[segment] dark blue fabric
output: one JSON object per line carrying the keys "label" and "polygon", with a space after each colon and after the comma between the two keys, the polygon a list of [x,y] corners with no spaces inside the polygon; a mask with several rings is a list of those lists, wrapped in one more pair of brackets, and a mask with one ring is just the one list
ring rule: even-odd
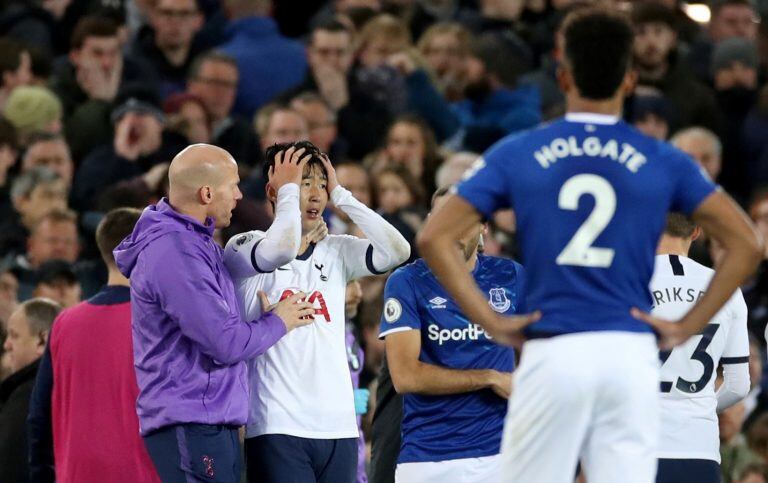
{"label": "dark blue fabric", "polygon": [[302,82],[307,70],[305,47],[301,42],[282,36],[275,21],[267,17],[249,17],[232,21],[226,31],[228,41],[219,47],[219,50],[235,58],[238,64],[240,75],[237,97],[233,108],[236,113],[250,119],[258,109],[282,92],[294,87]]}
{"label": "dark blue fabric", "polygon": [[656,483],[721,483],[721,477],[720,465],[716,462],[711,460],[697,459],[659,459]]}
{"label": "dark blue fabric", "polygon": [[55,482],[51,411],[53,383],[53,372],[49,345],[49,340],[39,366],[29,405],[29,410],[27,418],[27,438],[29,461],[30,480],[39,483]]}
{"label": "dark blue fabric", "polygon": [[112,286],[105,286],[96,294],[88,300],[88,303],[95,305],[115,305],[130,302],[130,286],[122,286],[114,285]]}
{"label": "dark blue fabric", "polygon": [[239,483],[241,478],[242,464],[242,456],[237,427],[221,425],[182,424],[166,426],[143,437],[148,452],[163,483],[187,483],[193,481],[199,481],[227,483]]}
{"label": "dark blue fabric", "polygon": [[329,483],[352,483],[356,482],[357,460],[357,438],[335,439],[311,439],[279,434],[269,434],[245,440],[245,448],[248,483],[299,483],[306,482]]}

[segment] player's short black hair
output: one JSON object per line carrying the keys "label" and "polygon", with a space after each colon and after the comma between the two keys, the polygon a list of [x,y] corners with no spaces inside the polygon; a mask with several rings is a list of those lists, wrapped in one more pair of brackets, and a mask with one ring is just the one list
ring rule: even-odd
{"label": "player's short black hair", "polygon": [[626,16],[618,12],[595,7],[589,7],[576,10],[567,16],[564,22],[565,54],[577,88],[583,97],[595,100],[607,99],[613,96],[619,88],[630,65],[634,35],[633,30]]}
{"label": "player's short black hair", "polygon": [[678,238],[684,238],[686,239],[692,237],[694,231],[697,225],[688,217],[680,213],[674,212],[668,214],[665,229],[665,234]]}
{"label": "player's short black hair", "polygon": [[293,146],[297,149],[305,148],[307,150],[302,157],[308,154],[312,155],[308,163],[309,166],[316,165],[327,175],[321,159],[322,152],[319,148],[309,141],[296,141],[298,142],[278,143],[274,144],[266,149],[265,154],[265,160],[263,166],[262,176],[264,181],[268,181],[268,175],[270,168],[274,166],[276,155],[281,151],[285,151]]}
{"label": "player's short black hair", "polygon": [[50,260],[39,266],[37,277],[37,285],[46,285],[55,287],[62,286],[72,286],[80,283],[71,264],[62,260]]}
{"label": "player's short black hair", "polygon": [[131,234],[142,213],[141,210],[135,208],[121,207],[108,212],[100,222],[96,230],[96,242],[100,253],[105,263],[109,266],[115,264],[113,252],[123,239]]}

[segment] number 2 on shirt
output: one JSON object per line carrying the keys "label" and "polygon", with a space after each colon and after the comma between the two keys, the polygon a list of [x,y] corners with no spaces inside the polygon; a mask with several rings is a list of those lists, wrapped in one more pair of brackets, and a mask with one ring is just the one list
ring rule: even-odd
{"label": "number 2 on shirt", "polygon": [[587,267],[606,268],[610,266],[614,257],[614,250],[609,248],[593,247],[592,244],[612,220],[616,209],[616,197],[615,192],[610,183],[603,178],[593,174],[580,174],[570,178],[563,184],[558,197],[558,205],[561,209],[574,211],[578,209],[579,201],[583,194],[593,195],[595,202],[594,208],[588,217],[575,233],[571,239],[556,259],[557,264]]}

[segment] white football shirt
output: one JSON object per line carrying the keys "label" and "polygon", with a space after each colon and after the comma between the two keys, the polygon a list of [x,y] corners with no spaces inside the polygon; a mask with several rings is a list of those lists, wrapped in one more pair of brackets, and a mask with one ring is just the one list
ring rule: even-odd
{"label": "white football shirt", "polygon": [[[253,320],[261,314],[258,292],[264,291],[272,304],[298,291],[304,292],[315,307],[314,323],[291,331],[265,353],[249,362],[249,382],[252,403],[245,437],[250,438],[265,434],[285,434],[304,438],[323,439],[358,438],[352,383],[346,355],[345,336],[345,292],[348,281],[380,272],[372,271],[371,241],[344,235],[330,235],[289,263],[271,272],[234,280],[244,320]],[[250,253],[264,236],[264,232],[254,231],[234,238],[227,246],[224,258]]]}
{"label": "white football shirt", "polygon": [[[718,364],[739,364],[748,362],[749,350],[747,327],[747,308],[740,290],[739,289],[715,316],[700,334],[692,337],[684,344],[677,347],[669,353],[661,353],[662,362],[660,383],[661,397],[660,405],[661,429],[658,457],[674,459],[705,459],[720,462],[718,422],[716,411],[717,401],[714,387]],[[705,292],[713,275],[714,271],[686,257],[674,255],[656,255],[654,272],[650,285],[653,302],[653,315],[669,320],[679,320]]]}

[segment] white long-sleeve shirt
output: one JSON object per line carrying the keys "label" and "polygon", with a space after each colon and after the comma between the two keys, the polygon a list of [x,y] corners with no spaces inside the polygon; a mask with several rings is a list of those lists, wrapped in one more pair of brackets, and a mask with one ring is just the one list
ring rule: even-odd
{"label": "white long-sleeve shirt", "polygon": [[251,408],[246,437],[255,437],[264,434],[286,434],[300,437],[318,439],[357,438],[358,434],[345,345],[345,295],[347,282],[361,277],[385,272],[406,261],[411,251],[407,241],[379,215],[358,201],[344,188],[336,187],[331,194],[331,201],[346,213],[368,238],[364,239],[346,235],[330,235],[297,256],[290,258],[287,246],[295,242],[292,230],[301,227],[300,213],[288,208],[292,201],[289,195],[280,200],[284,187],[279,192],[276,220],[267,232],[250,232],[234,237],[225,250],[225,261],[234,279],[243,315],[246,319],[262,312],[257,292],[264,291],[272,304],[298,291],[304,292],[315,307],[315,322],[292,331],[266,352],[249,363],[249,383],[251,394]]}
{"label": "white long-sleeve shirt", "polygon": [[[743,399],[749,390],[749,375],[748,371],[749,349],[747,326],[747,309],[741,292],[737,291],[700,334],[692,337],[669,353],[662,355],[663,364],[660,373],[661,405],[661,430],[658,457],[676,459],[705,459],[720,462],[717,413]],[[706,291],[714,272],[686,257],[674,255],[657,255],[650,287],[653,304],[653,315],[669,320],[679,320]],[[716,393],[714,387],[718,364],[724,365],[724,383]]]}

